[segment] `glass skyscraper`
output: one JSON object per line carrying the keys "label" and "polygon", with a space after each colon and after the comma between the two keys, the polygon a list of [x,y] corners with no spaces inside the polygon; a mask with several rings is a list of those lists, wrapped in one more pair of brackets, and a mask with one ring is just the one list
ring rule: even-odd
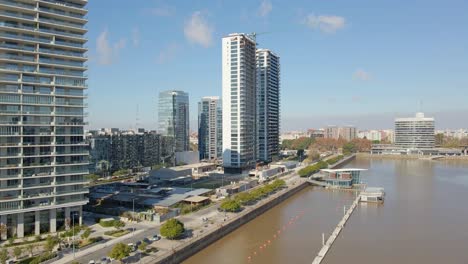
{"label": "glass skyscraper", "polygon": [[38,0],[34,1],[2,0],[0,5],[0,224],[8,229],[0,235],[2,239],[14,236],[21,237],[48,232],[54,232],[63,227],[68,228],[72,220],[77,224],[81,224],[82,206],[88,202],[85,176],[88,172],[88,153],[83,131],[85,114],[86,80],[86,27],[87,19],[86,0]]}
{"label": "glass skyscraper", "polygon": [[169,91],[164,91],[159,93],[158,116],[158,125],[159,131],[162,135],[171,137],[175,139],[174,148],[174,152],[189,151],[189,98],[187,92],[171,90]]}

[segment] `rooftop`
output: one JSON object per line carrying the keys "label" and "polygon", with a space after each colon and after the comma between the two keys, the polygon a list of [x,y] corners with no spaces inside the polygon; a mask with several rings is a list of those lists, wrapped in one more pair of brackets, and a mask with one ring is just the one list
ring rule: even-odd
{"label": "rooftop", "polygon": [[167,168],[175,171],[180,171],[184,170],[191,169],[208,166],[216,166],[216,164],[212,163],[204,162],[199,163],[191,164],[179,166]]}

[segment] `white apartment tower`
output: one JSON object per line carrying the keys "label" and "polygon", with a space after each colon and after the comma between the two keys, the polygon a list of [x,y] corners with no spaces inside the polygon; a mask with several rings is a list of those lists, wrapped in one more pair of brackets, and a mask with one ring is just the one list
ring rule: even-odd
{"label": "white apartment tower", "polygon": [[267,49],[258,49],[256,52],[256,63],[257,105],[257,159],[267,162],[271,162],[279,153],[279,145],[280,103],[280,67],[279,56]]}
{"label": "white apartment tower", "polygon": [[222,39],[222,70],[223,132],[223,165],[226,172],[239,172],[243,169],[251,168],[255,165],[256,157],[256,50],[256,43],[254,38],[246,34],[238,33],[234,33]]}
{"label": "white apartment tower", "polygon": [[198,104],[198,147],[200,155],[200,160],[214,160],[222,158],[222,113],[220,97],[214,96],[212,97],[203,97]]}
{"label": "white apartment tower", "polygon": [[423,113],[416,113],[416,117],[404,118],[399,118],[395,119],[395,146],[408,149],[427,149],[434,148],[435,144],[435,123],[434,118],[425,117]]}
{"label": "white apartment tower", "polygon": [[54,233],[62,227],[68,228],[73,224],[82,224],[82,206],[88,202],[87,193],[88,156],[87,145],[84,140],[84,100],[86,96],[86,38],[87,11],[85,7],[87,0],[1,0],[0,5],[0,223],[2,227],[1,239],[15,236],[19,238],[29,235],[36,235],[49,232]]}

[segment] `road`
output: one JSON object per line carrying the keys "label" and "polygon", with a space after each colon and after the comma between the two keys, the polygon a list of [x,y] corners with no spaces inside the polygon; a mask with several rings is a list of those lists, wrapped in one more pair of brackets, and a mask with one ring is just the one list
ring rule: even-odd
{"label": "road", "polygon": [[[184,223],[185,228],[194,235],[198,232],[202,232],[224,222],[226,217],[228,218],[232,215],[229,213],[218,212],[219,204],[217,203],[211,206],[189,214],[177,217],[180,221]],[[138,230],[142,230],[127,238],[119,242],[126,244],[135,242],[159,234],[159,230],[160,226],[150,223],[140,223],[132,225]],[[98,261],[102,258],[108,255],[112,248],[117,242],[114,238],[113,240],[107,242],[105,247],[101,245],[102,249],[95,245],[96,250],[92,250],[89,254],[77,258],[72,260],[84,264],[89,263],[90,260]],[[174,247],[183,243],[184,239],[177,241],[173,241],[162,239],[159,241],[154,242],[148,246],[158,248],[159,251],[158,255],[170,250]],[[285,180],[288,185],[294,185],[299,178],[297,171],[302,168],[302,166],[295,169],[294,172],[281,178]],[[63,258],[53,263],[68,263],[67,261],[71,259],[69,254],[67,259]],[[139,258],[131,257],[132,261],[126,263],[136,262],[134,260]],[[207,218],[210,220],[203,222],[201,218]]]}

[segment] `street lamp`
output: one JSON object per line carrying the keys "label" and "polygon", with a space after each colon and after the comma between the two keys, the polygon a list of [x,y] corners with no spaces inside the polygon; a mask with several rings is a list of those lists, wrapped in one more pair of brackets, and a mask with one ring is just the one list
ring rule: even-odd
{"label": "street lamp", "polygon": [[73,212],[71,218],[72,216],[72,242],[73,256],[73,260],[75,257],[75,240],[74,225],[74,221],[76,212]]}
{"label": "street lamp", "polygon": [[[133,198],[132,201],[133,208],[132,221],[135,217],[135,202],[134,204],[135,198]],[[132,236],[134,236],[135,228],[133,225],[132,232]]]}

